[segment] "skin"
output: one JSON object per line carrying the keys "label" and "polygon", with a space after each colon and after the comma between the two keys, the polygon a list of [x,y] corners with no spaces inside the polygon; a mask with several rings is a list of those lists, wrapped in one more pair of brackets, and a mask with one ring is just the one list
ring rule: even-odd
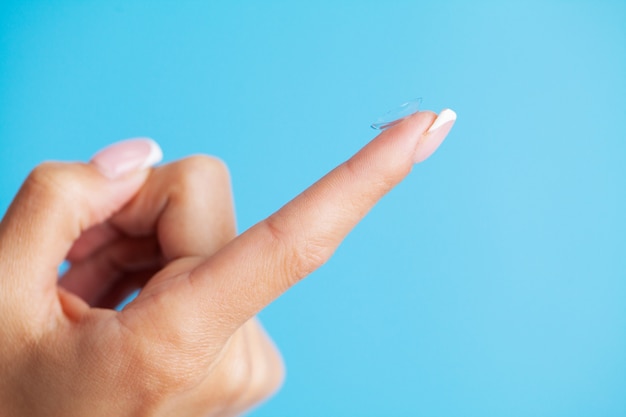
{"label": "skin", "polygon": [[[0,225],[0,416],[232,416],[240,414],[274,393],[284,380],[284,369],[280,354],[254,315],[329,259],[344,237],[382,196],[401,181],[412,169],[413,157],[426,131],[436,118],[434,113],[421,111],[381,134],[359,152],[265,220],[237,237],[229,176],[224,163],[212,157],[195,156],[152,169],[147,169],[113,180],[105,177],[90,163],[44,163],[31,172]],[[111,309],[136,288],[142,288],[140,295],[121,312]],[[66,258],[72,265],[59,282],[57,267]]]}

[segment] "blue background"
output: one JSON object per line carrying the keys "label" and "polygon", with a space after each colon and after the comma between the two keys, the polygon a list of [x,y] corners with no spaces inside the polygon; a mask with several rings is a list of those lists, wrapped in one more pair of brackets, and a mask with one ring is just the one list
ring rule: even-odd
{"label": "blue background", "polygon": [[457,111],[459,120],[441,149],[390,193],[348,237],[330,262],[264,311],[261,317],[283,351],[289,374],[281,393],[251,414],[256,416],[625,416],[626,406],[626,1],[521,2],[467,1],[254,2],[116,1],[3,1],[0,6],[0,210],[4,210],[29,170],[43,159],[86,160],[97,149],[121,138],[145,135],[160,141],[168,161],[198,152],[222,157],[231,168],[240,231],[268,215],[376,135],[368,126],[383,112],[413,97],[424,97],[423,107],[438,111],[447,106]]}

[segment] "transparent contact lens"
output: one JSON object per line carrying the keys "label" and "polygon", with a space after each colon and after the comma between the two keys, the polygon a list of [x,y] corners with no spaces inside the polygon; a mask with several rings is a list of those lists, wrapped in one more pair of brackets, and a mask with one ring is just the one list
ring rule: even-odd
{"label": "transparent contact lens", "polygon": [[405,118],[418,111],[422,100],[420,97],[404,103],[397,108],[386,113],[371,124],[371,128],[379,130],[384,130],[397,124]]}

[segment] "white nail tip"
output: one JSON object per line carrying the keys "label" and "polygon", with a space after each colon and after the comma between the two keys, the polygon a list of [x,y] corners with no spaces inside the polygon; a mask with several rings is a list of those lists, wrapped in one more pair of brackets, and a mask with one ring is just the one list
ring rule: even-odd
{"label": "white nail tip", "polygon": [[163,157],[163,153],[161,148],[154,140],[147,138],[143,139],[149,144],[150,148],[149,154],[141,165],[140,169],[144,169],[155,165],[161,161]]}
{"label": "white nail tip", "polygon": [[443,109],[438,116],[427,132],[428,133],[432,132],[436,130],[443,125],[449,122],[456,120],[457,116],[453,110],[449,109]]}

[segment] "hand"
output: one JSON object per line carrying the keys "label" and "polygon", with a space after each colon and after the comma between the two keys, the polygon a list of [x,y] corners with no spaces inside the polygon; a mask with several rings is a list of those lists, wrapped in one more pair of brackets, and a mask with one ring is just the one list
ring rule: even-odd
{"label": "hand", "polygon": [[[33,170],[0,225],[0,415],[17,416],[226,416],[239,414],[273,393],[281,384],[284,372],[278,351],[254,317],[266,305],[325,262],[356,223],[387,192],[409,173],[413,164],[430,156],[448,132],[454,122],[429,112],[420,112],[385,131],[354,156],[271,216],[237,237],[227,170],[220,161],[207,157],[193,157],[149,170],[160,152],[153,142],[143,140],[123,142],[96,155],[90,164],[46,163]],[[110,309],[139,287],[140,295],[120,312]],[[72,265],[59,282],[56,270],[65,258]]]}

